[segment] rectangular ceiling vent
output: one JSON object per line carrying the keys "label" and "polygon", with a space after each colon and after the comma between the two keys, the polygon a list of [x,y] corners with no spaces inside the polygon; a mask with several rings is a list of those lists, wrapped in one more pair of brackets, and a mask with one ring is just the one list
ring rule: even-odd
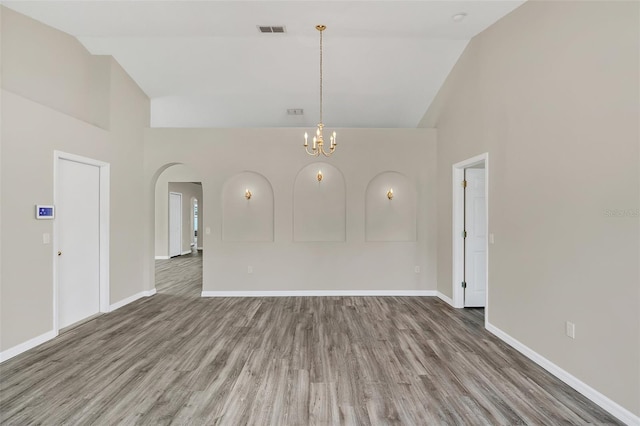
{"label": "rectangular ceiling vent", "polygon": [[303,115],[304,113],[303,109],[302,108],[299,108],[295,109],[287,109],[287,114],[290,115]]}
{"label": "rectangular ceiling vent", "polygon": [[259,26],[261,25],[257,26],[257,27],[261,33],[286,33],[286,27],[284,26]]}

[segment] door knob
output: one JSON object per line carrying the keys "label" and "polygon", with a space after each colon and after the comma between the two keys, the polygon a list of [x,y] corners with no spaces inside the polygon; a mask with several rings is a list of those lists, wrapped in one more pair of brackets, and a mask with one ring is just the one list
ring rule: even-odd
{"label": "door knob", "polygon": [[58,256],[61,256],[62,254],[61,250],[60,252],[59,250],[57,253]]}

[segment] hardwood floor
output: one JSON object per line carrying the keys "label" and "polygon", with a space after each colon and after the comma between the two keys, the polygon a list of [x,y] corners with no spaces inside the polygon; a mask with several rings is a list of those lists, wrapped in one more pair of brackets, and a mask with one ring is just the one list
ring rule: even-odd
{"label": "hardwood floor", "polygon": [[83,324],[34,349],[1,364],[0,421],[3,425],[59,424],[224,425],[548,425],[618,424],[614,418],[485,331],[482,310],[454,310],[438,299],[425,297],[353,297],[201,298],[201,256],[193,255],[157,262],[157,294]]}

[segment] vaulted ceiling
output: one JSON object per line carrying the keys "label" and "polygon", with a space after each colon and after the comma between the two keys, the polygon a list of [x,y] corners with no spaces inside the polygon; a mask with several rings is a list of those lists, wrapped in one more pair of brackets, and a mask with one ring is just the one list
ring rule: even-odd
{"label": "vaulted ceiling", "polygon": [[[443,82],[471,38],[524,2],[520,0],[484,1],[424,1],[188,1],[2,1],[5,6],[75,36],[93,54],[112,55],[151,99],[152,127],[312,127],[317,123],[319,114],[319,34],[314,25],[324,24],[324,122],[331,127],[415,127],[423,116]],[[257,27],[262,25],[285,26],[286,33],[260,33]],[[287,115],[287,109],[303,109],[304,115]],[[457,22],[453,16],[462,13],[467,15]]]}

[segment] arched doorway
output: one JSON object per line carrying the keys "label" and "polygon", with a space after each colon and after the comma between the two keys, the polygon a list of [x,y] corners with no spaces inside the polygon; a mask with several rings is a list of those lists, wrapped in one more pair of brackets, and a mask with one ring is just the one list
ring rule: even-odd
{"label": "arched doorway", "polygon": [[155,288],[158,293],[195,297],[200,297],[202,289],[202,252],[204,248],[201,231],[203,214],[202,203],[203,198],[202,181],[198,173],[186,164],[169,164],[158,171],[153,190],[154,196],[154,227],[153,234],[154,246]]}

